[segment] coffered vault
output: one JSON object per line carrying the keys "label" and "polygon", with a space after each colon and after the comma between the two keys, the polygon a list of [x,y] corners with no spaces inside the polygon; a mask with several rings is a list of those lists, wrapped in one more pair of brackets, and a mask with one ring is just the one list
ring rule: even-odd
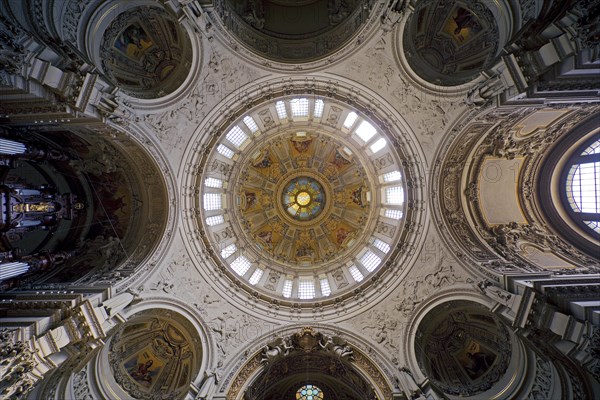
{"label": "coffered vault", "polygon": [[600,397],[599,148],[599,5],[598,1],[503,0],[371,0],[236,1],[173,0],[0,0],[0,364],[0,392],[8,398],[81,399],[461,399],[591,399]]}

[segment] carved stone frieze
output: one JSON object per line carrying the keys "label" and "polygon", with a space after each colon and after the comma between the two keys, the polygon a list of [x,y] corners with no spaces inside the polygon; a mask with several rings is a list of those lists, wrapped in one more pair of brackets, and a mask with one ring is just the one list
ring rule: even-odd
{"label": "carved stone frieze", "polygon": [[590,327],[591,333],[586,335],[589,341],[585,350],[590,357],[589,361],[584,364],[585,367],[589,372],[596,380],[600,381],[600,328],[596,327]]}
{"label": "carved stone frieze", "polygon": [[17,399],[25,399],[33,387],[37,380],[36,376],[32,373],[36,364],[34,353],[27,343],[17,340],[17,331],[9,331],[4,329],[0,331],[0,392],[5,396]]}
{"label": "carved stone frieze", "polygon": [[73,390],[75,395],[77,399],[86,400],[93,400],[94,398],[90,391],[90,385],[88,381],[88,377],[87,366],[80,371],[74,374],[73,379]]}
{"label": "carved stone frieze", "polygon": [[[211,46],[211,55],[208,62],[209,67],[202,70],[200,79],[187,97],[179,103],[177,107],[167,111],[159,113],[148,114],[143,117],[143,121],[164,145],[167,151],[181,151],[192,137],[186,136],[185,132],[193,133],[198,124],[203,120],[218,102],[233,94],[240,96],[244,95],[240,86],[240,82],[251,82],[259,77],[259,72],[245,64],[236,62],[231,55]],[[266,114],[263,118],[273,119]]]}
{"label": "carved stone frieze", "polygon": [[0,65],[4,73],[16,74],[20,72],[25,61],[25,57],[27,53],[22,43],[27,37],[24,31],[20,28],[10,23],[4,15],[0,15]]}
{"label": "carved stone frieze", "polygon": [[93,0],[67,0],[66,4],[64,4],[62,19],[62,34],[66,42],[77,43],[79,25],[83,12]]}
{"label": "carved stone frieze", "polygon": [[[362,331],[385,352],[394,355],[399,354],[402,347],[401,339],[405,329],[417,308],[421,303],[437,293],[455,284],[468,283],[473,284],[474,280],[466,275],[462,269],[451,256],[448,250],[437,240],[426,244],[420,260],[417,265],[418,274],[409,274],[401,284],[390,295],[391,301],[383,304],[371,312],[366,313],[351,321],[352,326]],[[394,356],[394,362],[402,362]]]}

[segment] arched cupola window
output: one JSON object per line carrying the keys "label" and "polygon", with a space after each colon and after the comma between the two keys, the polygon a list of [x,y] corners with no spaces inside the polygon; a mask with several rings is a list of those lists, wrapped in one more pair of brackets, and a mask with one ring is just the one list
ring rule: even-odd
{"label": "arched cupola window", "polygon": [[537,198],[541,210],[547,218],[547,222],[555,228],[555,232],[581,250],[597,258],[600,238],[600,129],[597,124],[597,115],[592,115],[566,132],[548,153],[543,164],[539,169],[538,182],[538,194]]}
{"label": "arched cupola window", "polygon": [[567,211],[571,218],[580,226],[584,229],[590,229],[597,234],[600,234],[600,139],[596,138],[592,138],[591,144],[589,141],[582,146],[583,151],[577,151],[569,160],[564,169],[562,181],[565,189],[563,195],[568,204]]}

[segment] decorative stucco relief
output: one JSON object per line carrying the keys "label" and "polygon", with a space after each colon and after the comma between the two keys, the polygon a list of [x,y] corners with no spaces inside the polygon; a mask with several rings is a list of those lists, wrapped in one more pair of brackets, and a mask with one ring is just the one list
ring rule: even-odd
{"label": "decorative stucco relief", "polygon": [[420,304],[440,291],[454,285],[467,284],[471,285],[475,282],[474,277],[460,265],[452,254],[439,239],[434,237],[425,242],[424,248],[414,268],[397,288],[390,295],[386,301],[379,304],[370,311],[343,323],[365,332],[370,339],[379,346],[380,350],[392,355],[394,364],[402,364],[404,360],[399,359],[403,345],[401,341],[406,327],[413,316],[414,312]]}
{"label": "decorative stucco relief", "polygon": [[[184,149],[196,128],[199,124],[214,107],[227,96],[234,94],[242,95],[241,87],[247,83],[258,79],[261,75],[257,70],[244,63],[240,63],[226,49],[218,49],[214,46],[207,46],[210,52],[206,64],[202,67],[201,76],[197,84],[188,97],[180,102],[176,107],[162,113],[148,114],[143,117],[143,122],[156,136],[161,142],[168,153],[180,154]],[[181,159],[176,156],[171,159]]]}
{"label": "decorative stucco relief", "polygon": [[382,95],[394,104],[418,136],[421,145],[429,161],[432,159],[434,150],[438,147],[443,134],[454,120],[458,118],[467,108],[460,96],[443,93],[433,94],[422,91],[410,84],[392,58],[392,43],[378,42],[371,47],[366,46],[364,50],[354,56],[353,63],[348,63],[334,69],[343,75],[377,90]]}

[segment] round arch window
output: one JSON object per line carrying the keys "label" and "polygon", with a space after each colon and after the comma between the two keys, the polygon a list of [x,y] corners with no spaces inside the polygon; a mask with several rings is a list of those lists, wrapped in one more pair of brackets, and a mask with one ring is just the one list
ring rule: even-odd
{"label": "round arch window", "polygon": [[563,171],[564,178],[562,179],[564,189],[563,194],[568,205],[567,211],[574,222],[584,229],[591,230],[591,233],[600,234],[600,139],[593,137],[591,143],[587,143],[583,146],[570,158]]}
{"label": "round arch window", "polygon": [[600,129],[597,125],[597,116],[592,116],[576,125],[567,133],[563,135],[561,139],[547,155],[544,162],[539,171],[538,184],[539,194],[538,199],[540,208],[553,226],[558,234],[583,251],[595,257],[598,251],[598,243],[600,236]]}

